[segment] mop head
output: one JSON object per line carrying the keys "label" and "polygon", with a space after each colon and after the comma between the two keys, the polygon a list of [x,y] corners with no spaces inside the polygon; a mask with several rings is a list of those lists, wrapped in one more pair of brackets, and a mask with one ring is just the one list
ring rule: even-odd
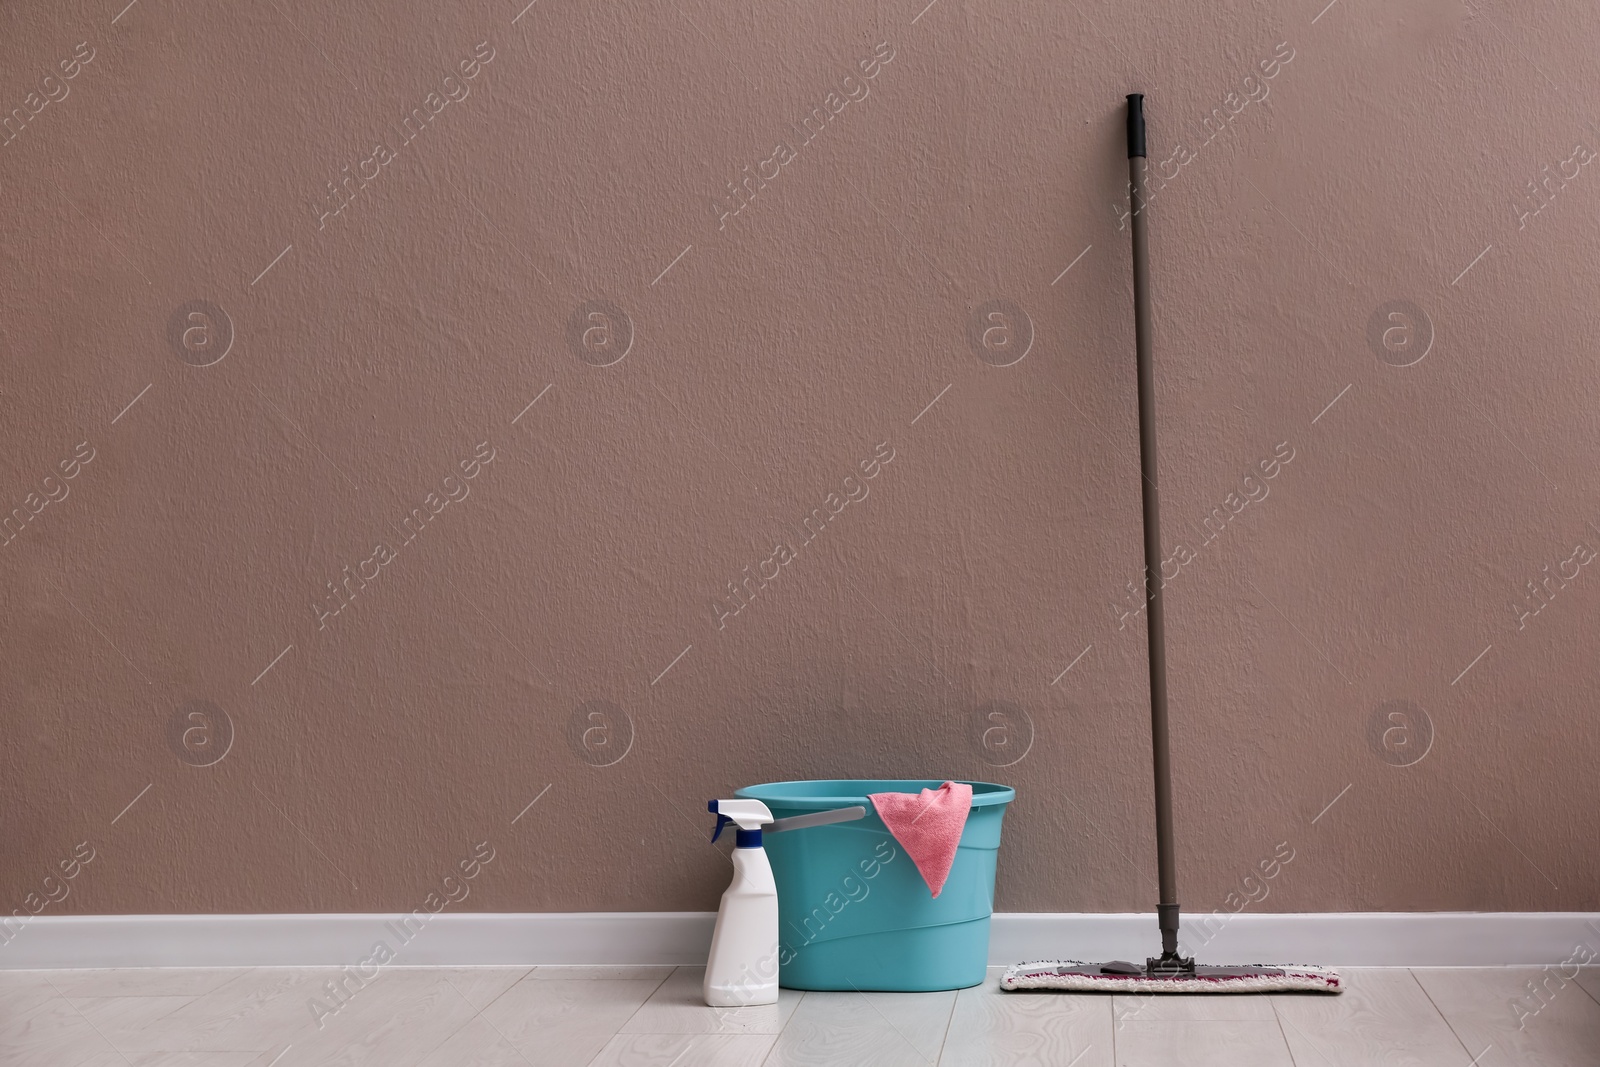
{"label": "mop head", "polygon": [[1010,967],[1000,981],[1000,989],[1012,991],[1035,990],[1130,994],[1153,993],[1253,993],[1295,991],[1330,993],[1343,992],[1340,977],[1334,969],[1311,966],[1249,965],[1224,967],[1196,966],[1192,974],[1151,974],[1145,969],[1136,969],[1123,965],[1103,965],[1067,960],[1020,964]]}

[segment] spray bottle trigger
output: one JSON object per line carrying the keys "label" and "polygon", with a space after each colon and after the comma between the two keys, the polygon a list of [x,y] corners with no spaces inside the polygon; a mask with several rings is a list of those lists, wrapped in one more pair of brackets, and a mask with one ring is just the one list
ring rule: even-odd
{"label": "spray bottle trigger", "polygon": [[741,831],[758,831],[760,827],[774,821],[769,809],[762,802],[748,799],[731,799],[708,801],[708,811],[717,816],[718,821],[711,840],[715,842],[726,825],[730,822],[735,823]]}

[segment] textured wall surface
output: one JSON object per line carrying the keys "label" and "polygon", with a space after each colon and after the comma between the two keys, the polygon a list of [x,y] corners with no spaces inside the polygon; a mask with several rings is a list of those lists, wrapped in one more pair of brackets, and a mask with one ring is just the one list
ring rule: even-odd
{"label": "textured wall surface", "polygon": [[726,882],[703,803],[751,781],[830,776],[965,777],[1014,784],[996,900],[1002,910],[1135,910],[1154,904],[1130,269],[1122,95],[1148,93],[1158,388],[1181,900],[1195,910],[1594,909],[1596,620],[1600,607],[1594,350],[1600,169],[1593,167],[1600,13],[1589,3],[940,1],[731,5],[711,1],[203,4],[74,2],[0,7],[0,586],[4,755],[0,770],[0,905],[27,913],[400,910],[444,893],[458,910],[707,909]]}

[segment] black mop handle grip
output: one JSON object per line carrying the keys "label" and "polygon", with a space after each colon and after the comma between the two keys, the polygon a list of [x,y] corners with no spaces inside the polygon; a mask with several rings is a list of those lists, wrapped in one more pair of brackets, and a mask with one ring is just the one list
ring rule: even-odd
{"label": "black mop handle grip", "polygon": [[1142,108],[1143,94],[1128,94],[1127,138],[1129,158],[1146,157],[1146,127]]}

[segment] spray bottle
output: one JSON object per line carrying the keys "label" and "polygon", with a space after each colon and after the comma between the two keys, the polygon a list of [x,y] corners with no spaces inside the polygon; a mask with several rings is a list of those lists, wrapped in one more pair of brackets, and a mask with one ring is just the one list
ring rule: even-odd
{"label": "spray bottle", "polygon": [[736,845],[731,857],[735,871],[733,881],[722,897],[703,986],[704,999],[709,1006],[738,1006],[776,1003],[779,973],[778,904],[774,875],[762,843],[763,833],[783,832],[863,819],[867,808],[858,805],[805,813],[774,820],[769,808],[761,800],[741,799],[708,801],[708,811],[718,816],[713,843],[730,821],[738,826]]}
{"label": "spray bottle", "polygon": [[734,879],[722,896],[704,980],[704,1000],[710,1006],[737,1006],[776,1003],[778,991],[778,908],[776,887],[770,863],[762,845],[762,826],[774,822],[771,811],[760,800],[710,800],[707,809],[718,817],[713,842],[730,821],[737,825],[736,846],[732,853]]}

